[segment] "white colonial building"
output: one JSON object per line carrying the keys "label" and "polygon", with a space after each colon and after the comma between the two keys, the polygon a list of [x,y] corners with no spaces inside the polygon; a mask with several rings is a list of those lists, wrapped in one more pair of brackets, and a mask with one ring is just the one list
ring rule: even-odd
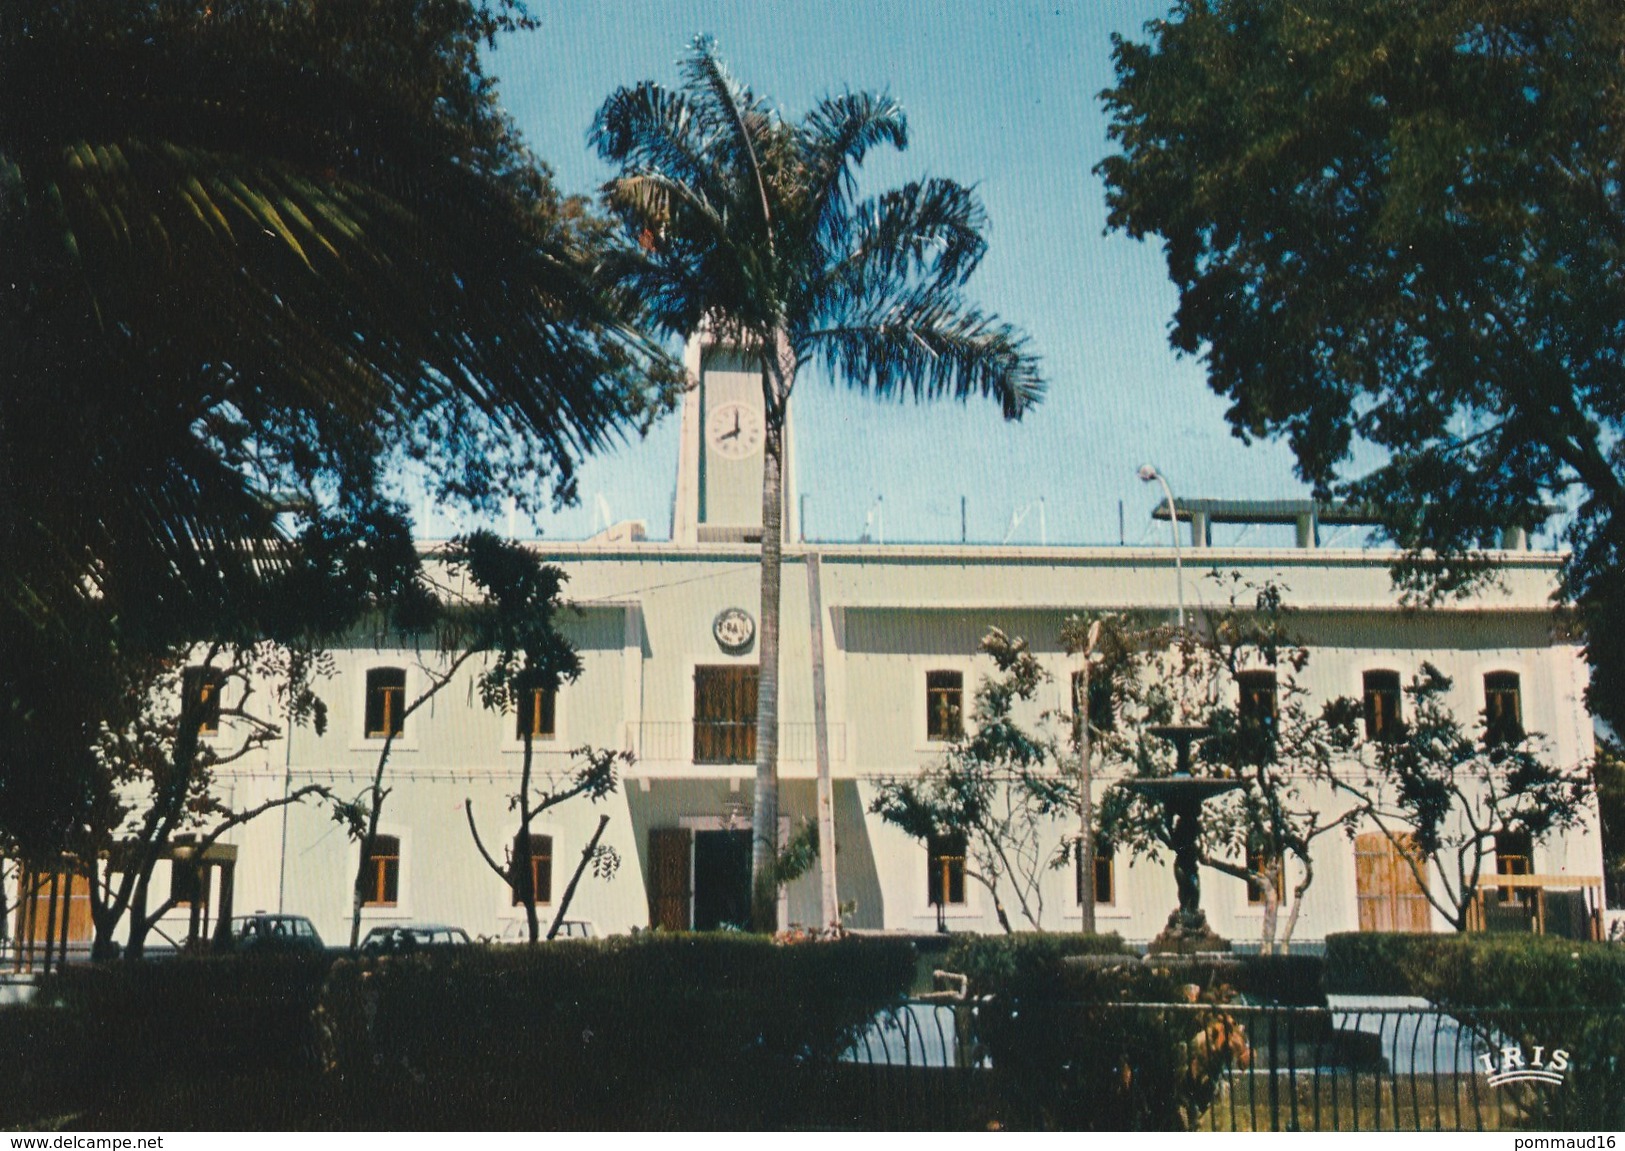
{"label": "white colonial building", "polygon": [[[759,384],[723,351],[689,354],[699,386],[685,397],[672,540],[648,541],[640,525],[623,525],[589,541],[538,545],[569,576],[568,593],[580,610],[560,617],[585,666],[580,678],[518,720],[482,709],[470,671],[405,720],[393,744],[366,921],[423,920],[456,924],[477,935],[513,935],[524,915],[478,854],[464,815],[466,800],[493,851],[511,839],[522,748],[517,723],[531,724],[541,772],[568,774],[572,749],[587,744],[635,752],[619,792],[596,806],[580,798],[548,812],[533,828],[540,892],[555,903],[603,813],[611,817],[603,839],[624,861],[612,881],[584,878],[569,914],[605,934],[652,926],[709,928],[746,918],[753,774],[762,417]],[[966,703],[990,662],[974,653],[990,626],[1027,638],[1050,671],[1057,708],[1078,665],[1058,644],[1065,618],[1100,609],[1175,609],[1175,551],[1165,547],[1037,547],[799,543],[792,452],[786,501],[781,692],[781,809],[786,822],[816,815],[811,570],[818,583],[839,900],[851,928],[931,931],[942,915],[952,929],[997,929],[986,894],[957,878],[952,849],[932,848],[867,813],[880,779],[913,773],[942,754],[943,708]],[[1593,755],[1592,721],[1582,702],[1587,672],[1576,641],[1556,624],[1550,606],[1560,558],[1517,549],[1499,556],[1503,579],[1474,598],[1419,613],[1401,611],[1389,578],[1392,551],[1317,548],[1312,506],[1241,506],[1198,502],[1183,556],[1186,602],[1213,596],[1198,574],[1216,567],[1289,588],[1295,626],[1314,654],[1300,681],[1316,699],[1385,692],[1429,661],[1454,679],[1453,709],[1462,717],[1510,707],[1565,766]],[[416,652],[357,646],[338,652],[326,735],[304,730],[224,772],[225,801],[240,808],[315,782],[348,797],[363,792],[400,699],[412,699],[421,675]],[[235,911],[278,910],[310,916],[330,943],[346,939],[358,847],[324,807],[310,803],[271,813],[233,834]],[[1434,919],[1365,841],[1327,835],[1295,937],[1308,940],[1361,927],[1428,926]],[[1116,859],[1100,865],[1097,924],[1136,941],[1156,935],[1176,901],[1171,866]],[[1521,870],[1573,880],[1595,906],[1602,855],[1594,817],[1586,829],[1529,847],[1502,845]],[[1258,937],[1260,912],[1243,882],[1209,873],[1203,903],[1215,930],[1239,943]],[[1208,523],[1229,516],[1300,519],[1298,548],[1212,548]],[[1078,927],[1081,917],[1073,872],[1050,872],[1044,927]],[[821,913],[818,869],[788,887],[782,920],[816,925]],[[217,875],[204,919],[220,913]]]}

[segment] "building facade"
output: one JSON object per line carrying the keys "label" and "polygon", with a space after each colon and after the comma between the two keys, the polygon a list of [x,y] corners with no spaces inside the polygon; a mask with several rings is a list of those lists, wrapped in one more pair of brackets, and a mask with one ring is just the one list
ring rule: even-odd
{"label": "building facade", "polygon": [[[611,818],[601,841],[622,859],[614,879],[583,878],[568,915],[605,934],[647,927],[714,928],[748,918],[759,590],[761,398],[755,379],[724,352],[690,349],[697,386],[685,399],[672,540],[650,542],[638,525],[621,525],[589,541],[538,545],[547,560],[565,569],[576,610],[559,618],[584,663],[579,680],[506,716],[482,708],[471,668],[403,722],[397,717],[424,677],[417,652],[358,645],[336,651],[325,736],[305,729],[222,772],[225,802],[240,809],[316,782],[347,799],[365,790],[388,728],[397,725],[363,925],[409,919],[454,923],[477,935],[516,937],[524,912],[482,859],[469,830],[465,804],[492,851],[506,850],[518,823],[511,809],[528,724],[542,781],[567,776],[581,745],[629,749],[636,757],[616,794],[595,805],[580,797],[548,812],[532,826],[536,881],[545,916],[558,901],[603,813]],[[1174,611],[1176,556],[1168,547],[1014,547],[800,543],[791,455],[783,577],[780,764],[782,827],[816,816],[814,642],[824,660],[839,899],[847,926],[869,930],[998,929],[990,902],[944,845],[917,841],[868,812],[880,780],[915,773],[942,755],[952,709],[965,710],[991,662],[975,653],[990,626],[1026,638],[1052,676],[1045,705],[1062,709],[1077,662],[1059,644],[1066,617],[1096,610]],[[1296,629],[1313,654],[1299,681],[1314,700],[1363,695],[1430,662],[1455,680],[1450,706],[1463,718],[1513,707],[1524,729],[1542,733],[1559,764],[1582,765],[1594,752],[1582,652],[1551,613],[1559,558],[1521,550],[1503,553],[1501,581],[1473,598],[1420,613],[1402,611],[1390,582],[1391,551],[1313,547],[1253,549],[1209,547],[1205,518],[1183,552],[1184,599],[1194,609],[1214,593],[1199,574],[1217,568],[1287,587]],[[235,832],[234,908],[308,914],[329,942],[346,939],[359,848],[325,807],[306,803],[270,813]],[[1444,927],[1431,911],[1372,885],[1393,884],[1369,842],[1327,835],[1295,934],[1301,940],[1372,926]],[[1097,925],[1135,941],[1155,936],[1176,901],[1171,866],[1115,857],[1098,867]],[[1585,828],[1530,847],[1522,869],[1581,881],[1602,873],[1596,818]],[[1206,873],[1203,904],[1216,931],[1238,942],[1257,938],[1262,909],[1240,880]],[[1065,868],[1048,874],[1043,903],[1046,929],[1080,926],[1077,877]],[[817,868],[787,888],[780,921],[813,925],[821,919]]]}

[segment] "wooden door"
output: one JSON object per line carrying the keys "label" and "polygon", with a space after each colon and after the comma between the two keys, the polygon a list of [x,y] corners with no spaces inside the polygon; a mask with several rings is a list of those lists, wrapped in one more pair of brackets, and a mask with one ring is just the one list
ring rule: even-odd
{"label": "wooden door", "polygon": [[653,828],[649,832],[650,854],[650,873],[649,894],[651,926],[672,931],[688,931],[691,927],[691,874],[692,832],[685,828]]}
{"label": "wooden door", "polygon": [[756,755],[756,723],[758,667],[750,665],[696,666],[694,676],[694,734],[693,761],[697,764],[753,763]]}
{"label": "wooden door", "polygon": [[[1421,884],[1406,857],[1383,832],[1368,832],[1355,837],[1357,901],[1359,930],[1424,933],[1431,931],[1431,909],[1425,887]],[[1425,861],[1418,860],[1422,876],[1426,876]]]}
{"label": "wooden door", "polygon": [[16,937],[18,941],[43,945],[48,939],[86,942],[92,938],[89,879],[76,873],[48,873],[25,870],[19,880],[23,896],[19,901]]}

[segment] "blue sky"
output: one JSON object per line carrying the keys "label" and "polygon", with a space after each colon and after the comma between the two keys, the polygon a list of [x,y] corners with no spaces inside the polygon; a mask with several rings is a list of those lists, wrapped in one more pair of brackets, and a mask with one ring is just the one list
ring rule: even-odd
{"label": "blue sky", "polygon": [[[531,1],[541,30],[508,37],[491,57],[505,105],[565,192],[593,193],[610,172],[587,148],[586,132],[596,108],[613,89],[647,79],[678,85],[677,61],[697,33],[711,33],[734,74],[795,119],[821,94],[843,88],[891,90],[908,111],[912,143],[905,153],[877,155],[864,169],[863,187],[873,192],[928,173],[978,185],[991,221],[991,247],[968,295],[1028,331],[1050,384],[1046,402],[1019,424],[1005,424],[990,404],[885,405],[806,373],[798,382],[795,417],[809,538],[855,540],[881,496],[887,540],[958,540],[962,494],[972,542],[1039,543],[1039,499],[1049,543],[1117,543],[1122,500],[1127,543],[1167,540],[1148,518],[1155,496],[1134,474],[1141,463],[1156,463],[1181,497],[1284,498],[1308,494],[1292,473],[1290,453],[1280,444],[1244,445],[1231,435],[1198,360],[1176,358],[1165,338],[1176,299],[1157,246],[1106,234],[1103,187],[1091,169],[1110,150],[1097,93],[1111,82],[1110,37],[1114,30],[1143,40],[1142,26],[1168,9],[1154,0],[1050,0],[1046,3],[939,0],[778,3],[767,0],[619,0],[598,4]],[[602,503],[616,519],[645,519],[654,538],[668,535],[676,460],[675,416],[643,440],[589,462],[581,474],[581,504],[535,524],[547,539],[589,535]],[[459,524],[439,515],[423,525],[425,535],[446,535]],[[1255,528],[1247,543],[1285,542]],[[1012,518],[1025,507],[1028,514],[1012,535]],[[1224,543],[1241,529],[1215,529]]]}

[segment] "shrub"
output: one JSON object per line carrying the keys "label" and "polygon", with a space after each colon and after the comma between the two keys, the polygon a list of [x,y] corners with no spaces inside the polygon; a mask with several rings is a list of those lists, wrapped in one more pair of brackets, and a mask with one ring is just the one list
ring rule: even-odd
{"label": "shrub", "polygon": [[[1021,934],[998,937],[967,937],[957,941],[944,965],[967,975],[977,997],[975,1034],[989,1056],[998,1085],[999,1120],[1003,1126],[1074,1130],[1191,1129],[1211,1104],[1225,1066],[1247,1060],[1245,1032],[1222,1006],[1233,992],[1225,980],[1238,966],[1146,962],[1128,951],[1116,935]],[[1210,1010],[1192,1010],[1190,1003],[1206,1003]]]}
{"label": "shrub", "polygon": [[703,1126],[732,1128],[780,1124],[796,1099],[775,1076],[812,1065],[831,1065],[884,1007],[900,1001],[914,974],[914,952],[905,941],[859,939],[780,945],[759,936],[657,934],[597,941],[573,941],[538,947],[477,947],[335,964],[321,999],[330,1070],[371,1098],[382,1092],[404,1101],[420,1122],[487,1126]]}
{"label": "shrub", "polygon": [[1130,954],[1118,934],[1044,933],[1017,933],[1001,935],[963,935],[955,937],[943,961],[944,968],[968,976],[973,995],[999,994],[1019,985],[1024,994],[1039,994],[1061,976],[1064,959],[1074,956]]}
{"label": "shrub", "polygon": [[1532,1086],[1508,1091],[1505,1099],[1521,1113],[1521,1123],[1535,1127],[1584,1125],[1611,1129],[1625,1124],[1625,1093],[1619,1092],[1620,1068],[1625,1067],[1625,950],[1606,944],[1581,943],[1548,936],[1486,934],[1436,935],[1339,934],[1328,938],[1326,961],[1330,991],[1423,996],[1456,1016],[1491,1052],[1513,1039],[1527,1050],[1565,1048],[1572,1059],[1562,1088],[1552,1091]]}
{"label": "shrub", "polygon": [[1582,943],[1549,936],[1488,934],[1442,935],[1382,933],[1351,933],[1328,936],[1326,955],[1328,990],[1345,993],[1418,995],[1445,1006],[1559,1008],[1582,1006],[1617,1008],[1625,1001],[1625,949],[1606,944]]}
{"label": "shrub", "polygon": [[[1192,987],[1189,966],[1160,966],[1126,954],[1116,965],[1103,957],[1061,962],[1049,971],[1018,971],[995,997],[977,1005],[977,1036],[985,1045],[998,1078],[1004,1126],[1070,1130],[1191,1130],[1213,1101],[1226,1066],[1247,1061],[1246,1032],[1222,1006],[1230,994],[1227,986]],[[1209,1010],[1192,1010],[1188,1003],[1205,1003]]]}
{"label": "shrub", "polygon": [[[328,963],[326,956],[183,956],[167,962],[71,966],[41,981],[32,1005],[0,1011],[0,1048],[14,1052],[17,1065],[0,1074],[7,1084],[0,1092],[0,1117],[17,1122],[92,1109],[109,1116],[166,1116],[166,1101],[186,1107],[205,1097],[228,1095],[214,1124],[230,1119],[229,1091],[218,1086],[229,1079],[314,1083],[311,1020]],[[188,1118],[170,1106],[167,1121]]]}
{"label": "shrub", "polygon": [[1324,974],[1325,964],[1320,956],[1296,954],[1251,954],[1237,956],[1238,964],[1230,979],[1236,990],[1251,1002],[1289,1006],[1316,1006],[1325,1004]]}

